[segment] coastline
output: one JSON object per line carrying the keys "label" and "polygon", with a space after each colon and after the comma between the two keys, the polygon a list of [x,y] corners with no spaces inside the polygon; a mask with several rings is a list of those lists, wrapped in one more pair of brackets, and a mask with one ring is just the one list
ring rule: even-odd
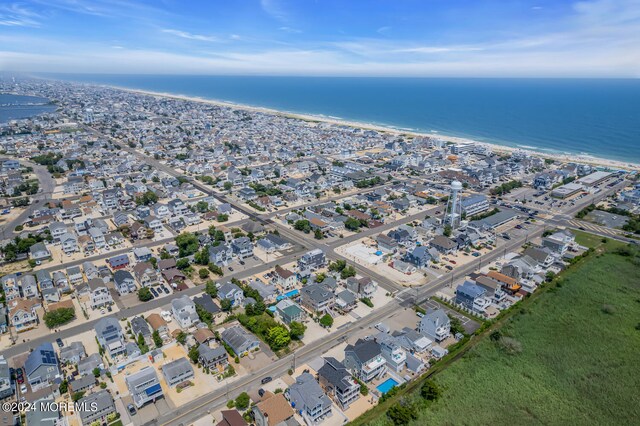
{"label": "coastline", "polygon": [[482,144],[487,146],[497,153],[506,153],[523,152],[532,155],[561,162],[578,162],[594,166],[640,172],[640,164],[584,155],[569,153],[548,153],[537,150],[533,147],[528,148],[503,145],[495,143],[480,141],[469,138],[447,135],[435,132],[431,133],[418,132],[393,127],[347,120],[328,116],[281,111],[271,108],[254,106],[193,96],[162,92],[157,92],[111,85],[99,84],[95,86],[111,88],[132,93],[196,102],[248,111],[256,112],[297,119],[309,122],[325,123],[340,126],[345,126],[388,133],[396,135],[407,135],[415,137],[426,137],[437,138],[445,142]]}

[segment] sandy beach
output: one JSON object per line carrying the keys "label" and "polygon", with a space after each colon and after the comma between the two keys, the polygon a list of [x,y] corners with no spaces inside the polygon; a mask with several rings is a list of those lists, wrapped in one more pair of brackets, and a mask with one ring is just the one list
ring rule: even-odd
{"label": "sandy beach", "polygon": [[340,126],[345,126],[382,132],[398,135],[405,135],[413,137],[425,137],[436,138],[445,142],[481,144],[490,147],[495,153],[505,153],[524,152],[528,154],[561,162],[578,162],[595,166],[634,171],[640,171],[640,164],[623,162],[614,160],[575,154],[558,154],[546,153],[531,149],[518,148],[475,140],[467,138],[446,135],[438,133],[423,133],[368,123],[358,122],[316,115],[285,112],[269,108],[252,106],[197,97],[169,93],[149,91],[109,85],[99,85],[138,94],[197,102],[213,105],[294,118],[310,122],[325,123]]}

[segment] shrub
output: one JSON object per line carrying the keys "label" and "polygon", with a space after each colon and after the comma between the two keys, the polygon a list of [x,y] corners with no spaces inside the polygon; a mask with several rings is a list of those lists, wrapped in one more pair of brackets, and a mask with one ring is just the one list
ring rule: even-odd
{"label": "shrub", "polygon": [[440,396],[441,392],[439,387],[433,380],[427,379],[421,387],[421,397],[428,401],[433,401],[437,400]]}
{"label": "shrub", "polygon": [[235,404],[236,402],[236,407],[237,409],[242,410],[246,409],[249,405],[250,400],[249,396],[246,392],[242,392],[236,399]]}
{"label": "shrub", "polygon": [[138,299],[143,302],[149,301],[149,300],[153,299],[153,296],[149,288],[145,287],[143,287],[138,290]]}
{"label": "shrub", "polygon": [[43,317],[45,323],[48,328],[53,328],[67,323],[72,320],[75,316],[75,309],[71,307],[72,308],[61,308],[45,313]]}
{"label": "shrub", "polygon": [[396,425],[405,425],[418,418],[416,409],[411,405],[399,403],[396,403],[391,406],[387,412],[387,415],[392,422]]}

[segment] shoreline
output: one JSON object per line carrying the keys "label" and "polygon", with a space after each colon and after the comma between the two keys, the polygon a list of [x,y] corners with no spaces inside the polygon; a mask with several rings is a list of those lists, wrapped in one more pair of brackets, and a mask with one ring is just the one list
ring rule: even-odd
{"label": "shoreline", "polygon": [[171,93],[129,88],[113,85],[79,82],[83,84],[115,89],[150,96],[156,96],[180,100],[196,102],[248,111],[256,112],[297,119],[309,122],[325,123],[340,126],[345,126],[367,130],[371,130],[398,135],[408,135],[414,137],[424,137],[437,138],[445,142],[481,144],[490,147],[494,153],[506,153],[523,152],[530,155],[562,162],[578,162],[595,166],[640,172],[640,163],[627,162],[575,153],[547,153],[539,150],[542,148],[510,146],[481,141],[466,137],[447,135],[436,132],[427,133],[371,123],[366,123],[322,115],[300,113],[276,110],[272,108],[255,106],[194,96]]}

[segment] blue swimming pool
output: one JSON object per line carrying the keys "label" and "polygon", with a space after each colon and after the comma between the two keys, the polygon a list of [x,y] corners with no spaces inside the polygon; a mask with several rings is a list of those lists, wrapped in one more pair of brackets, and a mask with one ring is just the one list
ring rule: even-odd
{"label": "blue swimming pool", "polygon": [[289,298],[297,296],[299,294],[299,290],[297,289],[295,289],[290,291],[286,293],[285,292],[285,296]]}
{"label": "blue swimming pool", "polygon": [[379,385],[377,386],[377,390],[382,394],[386,394],[390,389],[398,385],[398,382],[392,378],[389,378]]}

